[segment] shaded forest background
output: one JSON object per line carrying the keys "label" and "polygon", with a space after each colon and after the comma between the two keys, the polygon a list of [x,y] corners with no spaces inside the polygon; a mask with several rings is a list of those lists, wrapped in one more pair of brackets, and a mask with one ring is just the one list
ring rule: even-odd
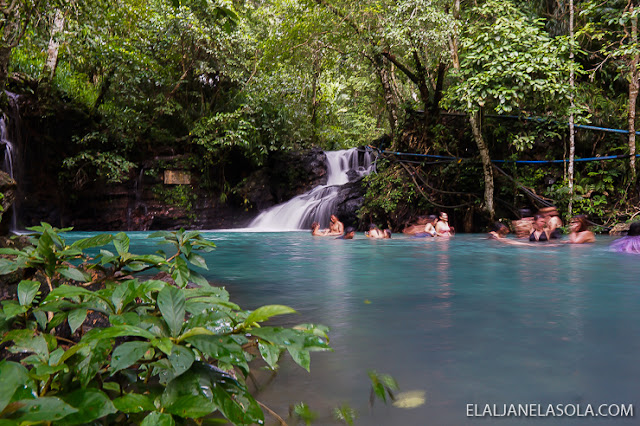
{"label": "shaded forest background", "polygon": [[[557,204],[564,214],[586,213],[594,222],[606,226],[639,213],[635,156],[635,120],[639,56],[636,1],[429,1],[425,0],[377,1],[300,0],[284,1],[164,0],[77,1],[63,0],[1,0],[0,84],[5,88],[0,105],[19,141],[22,173],[16,176],[23,192],[17,201],[30,212],[22,218],[24,226],[46,220],[63,226],[69,210],[75,211],[73,226],[96,229],[95,216],[102,213],[103,227],[134,229],[172,227],[177,216],[181,225],[197,225],[205,213],[218,226],[232,226],[247,220],[263,206],[287,199],[316,181],[302,175],[317,163],[310,148],[332,150],[372,144],[393,151],[455,157],[460,161],[436,161],[432,158],[386,155],[378,161],[378,173],[365,179],[366,195],[359,219],[397,228],[424,211],[448,210],[460,229],[477,230],[496,217],[516,218],[521,207],[538,208],[547,202]],[[139,204],[142,187],[164,210],[164,219],[149,223],[148,204]],[[189,184],[167,186],[161,181],[164,170],[183,171],[189,176]],[[493,160],[563,160],[567,163],[525,165],[512,163],[490,165]],[[623,130],[617,133],[577,128],[572,139],[568,122]],[[266,198],[256,197],[262,179],[280,188]],[[571,163],[572,151],[577,159],[619,155],[615,160]],[[284,170],[280,163],[301,164],[301,158],[311,158],[312,165]]]}

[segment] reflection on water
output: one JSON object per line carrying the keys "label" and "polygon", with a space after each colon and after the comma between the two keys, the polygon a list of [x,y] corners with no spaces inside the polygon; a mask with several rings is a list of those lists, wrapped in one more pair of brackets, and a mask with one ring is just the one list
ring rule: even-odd
{"label": "reflection on water", "polygon": [[[602,236],[595,245],[583,246],[532,247],[506,246],[478,235],[459,235],[450,240],[398,238],[387,240],[371,240],[360,237],[351,241],[312,237],[306,232],[286,233],[207,233],[219,248],[206,256],[209,279],[225,285],[236,303],[251,309],[263,304],[287,304],[300,313],[283,318],[286,324],[316,322],[329,325],[333,353],[317,353],[312,356],[311,375],[286,360],[271,387],[259,394],[259,399],[285,416],[290,404],[304,400],[312,409],[325,413],[346,402],[360,413],[359,425],[450,425],[473,424],[483,420],[466,418],[466,404],[543,403],[635,403],[638,410],[640,390],[640,308],[640,257],[610,253],[606,245],[613,240]],[[368,369],[395,376],[403,390],[424,391],[426,403],[410,410],[378,404],[370,412]],[[157,248],[136,233],[132,234],[132,252],[153,251]],[[544,419],[545,424],[578,424],[585,421],[581,418]],[[500,425],[522,424],[523,419],[500,419]],[[633,424],[635,419],[616,419],[615,424]],[[599,419],[589,419],[590,424],[611,424]],[[331,424],[330,413],[317,424]]]}

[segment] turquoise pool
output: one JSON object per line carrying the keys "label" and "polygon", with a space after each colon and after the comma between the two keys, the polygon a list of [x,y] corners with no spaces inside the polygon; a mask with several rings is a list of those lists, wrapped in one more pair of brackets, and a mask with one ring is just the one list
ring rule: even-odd
{"label": "turquoise pool", "polygon": [[[599,236],[597,244],[580,246],[540,247],[505,246],[482,235],[460,235],[450,240],[398,238],[390,240],[368,240],[360,235],[350,241],[311,237],[307,232],[270,233],[212,232],[204,234],[217,243],[217,250],[205,256],[210,269],[206,276],[229,290],[234,301],[249,309],[264,304],[287,304],[300,313],[283,319],[289,324],[312,322],[328,324],[334,353],[315,353],[312,357],[311,374],[285,361],[279,375],[257,398],[285,417],[291,403],[304,401],[322,416],[316,424],[331,424],[331,409],[346,402],[359,412],[358,425],[406,425],[521,424],[532,421],[542,424],[637,424],[637,418],[601,418],[561,417],[540,419],[467,417],[468,404],[476,404],[481,412],[485,404],[574,404],[583,408],[588,404],[634,404],[634,415],[640,403],[640,256],[611,253],[606,248],[613,238]],[[372,411],[368,407],[370,383],[366,372],[371,369],[394,376],[403,391],[424,390],[427,403],[408,410],[376,402]],[[145,233],[132,233],[132,252],[148,252],[158,249]],[[72,237],[87,235],[73,232]]]}

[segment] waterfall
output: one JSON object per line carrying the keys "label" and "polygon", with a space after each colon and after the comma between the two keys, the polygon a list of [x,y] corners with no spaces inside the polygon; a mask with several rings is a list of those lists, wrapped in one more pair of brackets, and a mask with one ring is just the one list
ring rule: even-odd
{"label": "waterfall", "polygon": [[328,227],[330,215],[334,213],[336,207],[341,186],[359,179],[371,171],[374,156],[372,152],[359,153],[357,148],[346,150],[325,152],[327,160],[327,184],[318,186],[307,192],[295,197],[284,203],[274,206],[263,212],[250,223],[249,227],[267,231],[276,231],[300,229],[309,229],[312,223],[316,221],[320,223],[322,227]]}
{"label": "waterfall", "polygon": [[[20,126],[19,119],[18,100],[17,102],[18,95],[10,92],[5,92],[9,99],[9,104],[13,113],[10,117],[4,114],[0,118],[0,143],[4,148],[4,154],[2,162],[2,170],[8,174],[13,180],[18,180],[16,174],[17,160],[16,143],[20,136],[19,132]],[[17,230],[17,196],[11,207],[12,218],[11,231]],[[12,124],[9,127],[8,123]]]}

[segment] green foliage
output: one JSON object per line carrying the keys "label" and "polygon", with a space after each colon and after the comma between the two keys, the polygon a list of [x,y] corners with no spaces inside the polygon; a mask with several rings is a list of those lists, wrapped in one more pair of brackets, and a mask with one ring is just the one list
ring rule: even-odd
{"label": "green foliage", "polygon": [[[623,174],[615,168],[604,168],[593,163],[586,166],[583,171],[576,173],[574,185],[573,204],[574,214],[584,214],[593,219],[598,219],[608,223],[610,217],[614,216],[616,213],[612,206],[626,197],[626,190],[622,180]],[[569,201],[570,194],[567,182],[560,182],[547,189],[546,195],[555,199],[561,208],[565,208]]]}
{"label": "green foliage", "polygon": [[310,425],[317,419],[318,415],[316,412],[312,411],[306,403],[300,402],[293,407],[293,412],[297,418],[303,421],[306,425]]}
{"label": "green foliage", "polygon": [[152,186],[152,192],[156,197],[169,205],[184,209],[189,219],[194,220],[196,219],[194,208],[197,197],[192,186],[188,185],[173,185],[171,186],[160,184]]}
{"label": "green foliage", "polygon": [[491,108],[500,113],[511,113],[515,110],[534,109],[542,105],[548,105],[556,99],[564,100],[568,95],[568,86],[564,79],[568,69],[568,62],[563,59],[567,47],[555,39],[551,39],[544,30],[544,22],[540,19],[533,19],[521,8],[515,6],[509,1],[497,1],[491,0],[472,10],[473,20],[463,28],[461,39],[461,69],[458,83],[450,87],[445,98],[445,104],[449,106],[457,106],[467,111],[474,111],[480,108]]}
{"label": "green foliage", "polygon": [[404,169],[397,165],[391,165],[385,160],[378,162],[378,172],[365,177],[363,181],[366,188],[365,197],[363,205],[358,212],[358,215],[361,220],[367,220],[373,223],[382,223],[385,218],[390,218],[394,227],[400,225],[406,211],[410,210],[412,205],[418,201],[418,195],[411,181],[406,177]]}
{"label": "green foliage", "polygon": [[387,404],[387,397],[392,400],[395,400],[394,392],[396,392],[399,388],[395,379],[391,376],[387,374],[380,374],[375,371],[371,370],[368,373],[372,385],[370,395],[370,404],[372,407],[376,398],[377,398]]}
{"label": "green foliage", "polygon": [[341,406],[334,409],[334,416],[336,420],[341,421],[350,426],[354,424],[354,422],[357,417],[357,412],[351,407],[346,403]]}
{"label": "green foliage", "polygon": [[[35,268],[40,281],[24,280],[18,286],[18,300],[4,301],[0,313],[0,341],[12,355],[14,360],[0,360],[0,420],[18,424],[43,424],[59,420],[67,424],[87,424],[95,421],[152,424],[174,424],[190,418],[199,423],[203,417],[218,413],[234,424],[263,423],[264,418],[259,405],[247,390],[244,379],[250,372],[249,362],[257,356],[250,348],[258,345],[265,361],[275,367],[278,355],[286,349],[297,363],[308,370],[309,352],[329,349],[324,328],[305,324],[294,328],[260,327],[261,323],[274,316],[294,312],[288,307],[277,305],[261,307],[252,312],[243,310],[231,301],[223,288],[213,287],[192,267],[207,268],[198,251],[213,249],[214,244],[195,231],[159,232],[149,236],[171,246],[175,253],[169,257],[162,251],[152,255],[136,255],[129,252],[129,238],[124,234],[95,236],[67,244],[61,231],[43,223],[32,229],[31,244],[22,250],[4,249],[0,273],[5,274],[20,268]],[[131,275],[153,269],[170,273],[177,286],[156,280],[141,281]],[[60,327],[66,322],[72,330],[71,339],[59,337]],[[86,320],[88,314],[106,324],[92,328]]]}
{"label": "green foliage", "polygon": [[129,171],[136,165],[120,155],[110,152],[84,151],[74,156],[66,158],[63,162],[63,171],[60,176],[64,179],[68,179],[73,181],[75,189],[81,189],[90,181],[99,180],[106,183],[118,183],[127,179]]}

